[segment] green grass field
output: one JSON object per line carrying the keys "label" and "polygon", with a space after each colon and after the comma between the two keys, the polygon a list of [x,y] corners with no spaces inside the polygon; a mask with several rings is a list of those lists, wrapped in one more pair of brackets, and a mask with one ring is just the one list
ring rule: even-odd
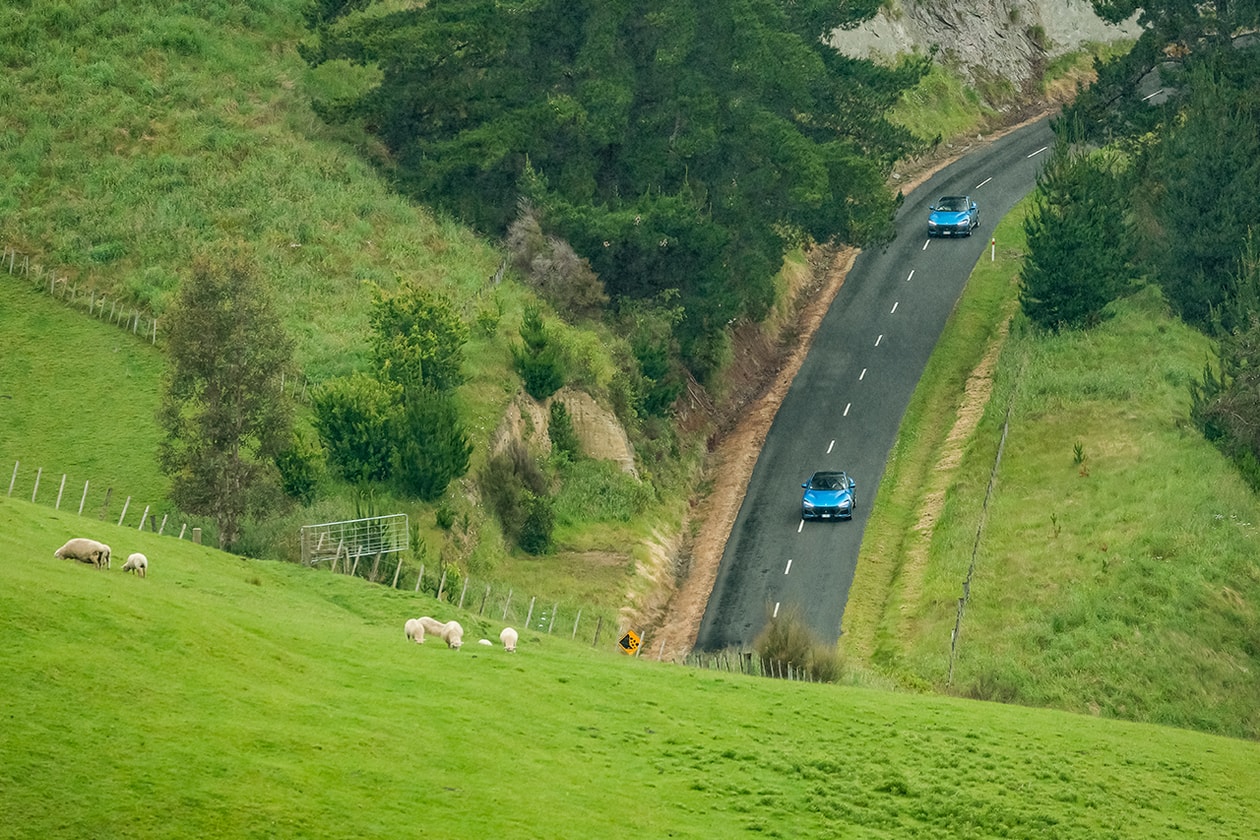
{"label": "green grass field", "polygon": [[[526,631],[516,655],[475,643],[481,637],[497,639],[499,625],[465,613],[466,645],[459,651],[404,640],[404,619],[440,610],[432,600],[289,564],[248,559],[179,541],[92,522],[86,531],[113,545],[115,563],[106,571],[51,557],[65,537],[85,532],[85,519],[0,497],[0,628],[6,718],[0,732],[0,838],[161,837],[357,837],[440,836],[452,838],[730,837],[751,834],[778,837],[1253,838],[1260,788],[1245,784],[1260,759],[1260,745],[1179,730],[989,703],[771,680],[652,663],[618,654],[610,634],[599,648]],[[146,580],[121,573],[121,557],[138,549],[151,558]]]}
{"label": "green grass field", "polygon": [[[1046,337],[1015,326],[998,362],[986,411],[952,472],[941,467],[966,379],[1012,310],[1022,237],[1018,210],[997,227],[1000,260],[982,259],[913,400],[868,526],[845,626],[850,653],[903,683],[970,696],[1185,727],[1252,739],[1260,738],[1260,684],[1250,677],[1260,666],[1260,564],[1260,505],[1225,457],[1205,441],[1189,420],[1189,387],[1212,357],[1208,340],[1172,317],[1155,290],[1149,288],[1113,306],[1113,317],[1093,330]],[[975,566],[950,685],[950,643],[974,550]],[[926,498],[943,475],[945,492],[934,530],[918,527]],[[1009,431],[987,512],[983,505],[1009,406]]]}

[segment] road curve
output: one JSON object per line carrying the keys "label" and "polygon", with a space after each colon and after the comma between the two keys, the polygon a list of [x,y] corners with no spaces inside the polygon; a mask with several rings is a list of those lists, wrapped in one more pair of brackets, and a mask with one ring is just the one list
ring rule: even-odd
{"label": "road curve", "polygon": [[[902,417],[934,347],[975,263],[988,248],[994,224],[1031,190],[1054,140],[1045,118],[1009,134],[946,167],[908,195],[896,219],[896,238],[884,249],[861,252],[835,298],[769,430],[724,551],[695,645],[698,650],[748,649],[769,618],[795,608],[820,639],[837,641],[867,517]],[[801,522],[800,514],[801,483],[817,469],[845,469],[857,481],[857,507],[852,522]],[[980,206],[982,225],[971,238],[926,238],[927,206],[945,194],[970,194]]]}

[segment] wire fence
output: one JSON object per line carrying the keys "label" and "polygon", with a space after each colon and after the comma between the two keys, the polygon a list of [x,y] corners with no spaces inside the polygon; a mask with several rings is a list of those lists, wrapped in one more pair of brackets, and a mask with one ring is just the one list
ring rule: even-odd
{"label": "wire fence", "polygon": [[693,652],[683,657],[682,664],[702,669],[722,671],[760,677],[808,682],[827,682],[818,677],[817,673],[811,669],[780,660],[763,658],[756,651],[732,651],[713,653]]}
{"label": "wire fence", "polygon": [[94,488],[90,480],[84,480],[81,493],[78,488],[78,478],[70,483],[68,474],[63,473],[58,480],[55,473],[47,473],[42,467],[22,472],[21,461],[15,461],[6,495],[13,498],[15,492],[25,498],[26,488],[30,487],[30,502],[35,503],[52,503],[55,509],[61,510],[63,505],[77,507],[78,516],[95,514],[98,520],[115,522],[120,527],[134,523],[137,530],[150,530],[160,535],[166,534],[169,525],[172,536],[183,539],[187,533],[194,542],[201,543],[201,528],[195,526],[190,530],[186,521],[180,520],[178,536],[174,534],[172,514],[181,519],[174,507],[164,508],[133,500],[131,496],[115,495],[113,486],[106,486],[102,493],[99,482]]}
{"label": "wire fence", "polygon": [[1010,419],[1014,403],[1014,391],[1007,408],[996,453],[982,504],[967,572],[962,585],[962,594],[958,599],[955,625],[951,631],[949,661],[946,686],[952,686],[952,681],[964,614],[970,598],[971,588],[989,505],[995,486],[1009,429]]}
{"label": "wire fence", "polygon": [[[118,297],[111,297],[89,280],[73,280],[62,272],[50,269],[13,247],[5,246],[0,262],[0,269],[13,278],[28,281],[30,286],[96,319],[118,327],[139,340],[157,345],[162,334],[158,315],[147,309]],[[280,371],[280,391],[303,403],[307,403],[309,391],[314,385],[303,373]]]}

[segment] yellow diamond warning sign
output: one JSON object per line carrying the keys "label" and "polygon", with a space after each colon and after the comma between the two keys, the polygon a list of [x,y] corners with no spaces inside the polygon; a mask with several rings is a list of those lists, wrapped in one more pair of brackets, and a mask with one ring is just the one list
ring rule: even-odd
{"label": "yellow diamond warning sign", "polygon": [[632,630],[628,630],[621,638],[618,643],[621,649],[626,653],[633,656],[637,651],[640,645],[641,640],[639,635]]}

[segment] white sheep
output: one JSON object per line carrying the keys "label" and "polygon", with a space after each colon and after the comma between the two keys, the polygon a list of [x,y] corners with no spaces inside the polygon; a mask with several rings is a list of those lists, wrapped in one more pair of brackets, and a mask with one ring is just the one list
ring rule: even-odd
{"label": "white sheep", "polygon": [[428,616],[422,616],[416,620],[422,625],[424,633],[441,637],[446,624],[438,620]]}
{"label": "white sheep", "polygon": [[444,625],[441,637],[447,644],[449,648],[458,650],[462,646],[463,627],[456,621],[452,620]]}
{"label": "white sheep", "polygon": [[412,640],[419,644],[423,644],[425,640],[425,629],[423,624],[420,619],[412,618],[405,621],[405,632],[407,640]]}
{"label": "white sheep", "polygon": [[501,632],[500,639],[504,647],[507,652],[515,652],[518,639],[518,635],[517,631],[510,627],[505,627]]}
{"label": "white sheep", "polygon": [[493,646],[493,642],[488,639],[483,638],[478,640],[478,644],[485,646]]}
{"label": "white sheep", "polygon": [[54,553],[55,558],[72,559],[87,563],[91,563],[97,568],[108,568],[110,563],[110,546],[94,540],[85,538],[75,538],[68,541]]}
{"label": "white sheep", "polygon": [[142,578],[146,577],[148,563],[145,555],[141,553],[132,553],[128,558],[122,569],[125,572],[132,571]]}

